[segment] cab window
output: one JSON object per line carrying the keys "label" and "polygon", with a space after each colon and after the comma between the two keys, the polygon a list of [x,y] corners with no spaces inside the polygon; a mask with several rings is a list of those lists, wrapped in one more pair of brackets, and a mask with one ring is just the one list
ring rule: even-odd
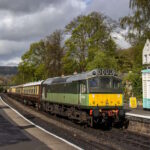
{"label": "cab window", "polygon": [[98,87],[99,85],[99,78],[91,78],[89,81],[90,88],[91,87]]}
{"label": "cab window", "polygon": [[102,88],[106,89],[111,88],[111,79],[107,77],[102,77],[101,80],[101,88]]}

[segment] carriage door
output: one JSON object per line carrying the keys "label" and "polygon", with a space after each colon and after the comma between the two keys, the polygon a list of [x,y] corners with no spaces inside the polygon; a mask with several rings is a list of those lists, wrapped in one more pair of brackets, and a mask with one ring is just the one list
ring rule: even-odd
{"label": "carriage door", "polygon": [[82,80],[84,81],[80,81],[80,88],[79,101],[78,103],[82,105],[84,105],[86,101],[86,95],[85,95],[87,92],[86,80]]}

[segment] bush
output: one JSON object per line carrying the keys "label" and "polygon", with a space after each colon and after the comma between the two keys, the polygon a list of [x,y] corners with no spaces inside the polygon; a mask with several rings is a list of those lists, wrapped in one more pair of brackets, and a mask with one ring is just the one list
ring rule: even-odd
{"label": "bush", "polygon": [[[141,71],[139,72],[140,71],[135,71],[133,72],[129,72],[127,76],[125,76],[123,80],[124,88],[125,99],[129,99],[130,96],[134,96],[139,100],[143,99],[142,98],[142,76]],[[131,89],[130,87],[131,84]]]}

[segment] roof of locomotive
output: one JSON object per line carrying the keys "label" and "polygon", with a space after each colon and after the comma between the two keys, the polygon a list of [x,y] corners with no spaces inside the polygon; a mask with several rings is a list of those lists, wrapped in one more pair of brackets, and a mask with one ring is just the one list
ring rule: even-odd
{"label": "roof of locomotive", "polygon": [[42,84],[50,85],[53,84],[61,83],[65,83],[66,81],[69,77],[70,76],[66,76],[62,77],[59,77],[49,78],[45,80]]}
{"label": "roof of locomotive", "polygon": [[40,81],[27,83],[22,86],[24,87],[32,86],[41,85],[43,81],[43,80]]}
{"label": "roof of locomotive", "polygon": [[117,75],[115,71],[114,70],[106,69],[93,69],[95,70],[85,72],[78,74],[68,76],[60,77],[49,78],[42,83],[43,84],[49,85],[53,84],[62,83],[70,83],[74,81],[78,81],[83,80],[97,76],[115,76]]}
{"label": "roof of locomotive", "polygon": [[71,82],[76,81],[83,80],[97,76],[117,76],[116,72],[114,70],[108,69],[93,69],[95,70],[85,72],[78,74],[72,76],[65,81],[67,82]]}

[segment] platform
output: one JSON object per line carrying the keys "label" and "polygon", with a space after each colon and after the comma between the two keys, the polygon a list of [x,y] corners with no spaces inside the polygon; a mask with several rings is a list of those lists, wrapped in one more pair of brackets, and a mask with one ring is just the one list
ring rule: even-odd
{"label": "platform", "polygon": [[150,120],[150,110],[144,110],[142,106],[137,106],[139,107],[132,109],[134,108],[131,108],[126,105],[125,108],[127,117],[128,116],[137,117],[141,118],[148,119]]}
{"label": "platform", "polygon": [[58,138],[43,130],[42,130],[35,125],[34,125],[23,118],[3,102],[1,98],[0,99],[0,149],[5,150],[15,150],[19,149],[24,150],[36,149],[41,150],[47,150],[51,149],[58,150],[58,149],[65,150],[80,149],[77,147],[73,144],[67,143],[64,139],[64,141]]}

